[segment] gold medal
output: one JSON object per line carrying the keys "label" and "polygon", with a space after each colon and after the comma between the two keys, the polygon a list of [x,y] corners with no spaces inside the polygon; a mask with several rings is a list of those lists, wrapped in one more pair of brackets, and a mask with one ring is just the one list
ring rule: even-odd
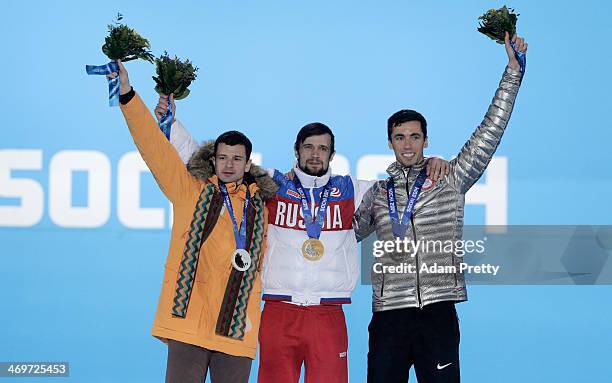
{"label": "gold medal", "polygon": [[323,243],[319,240],[314,238],[310,238],[304,242],[302,246],[302,253],[303,257],[311,261],[317,261],[323,256],[324,252],[324,247]]}

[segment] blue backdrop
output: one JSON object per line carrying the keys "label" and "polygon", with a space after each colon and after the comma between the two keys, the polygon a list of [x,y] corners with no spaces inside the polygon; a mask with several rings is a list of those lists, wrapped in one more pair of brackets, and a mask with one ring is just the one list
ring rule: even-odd
{"label": "blue backdrop", "polygon": [[[0,361],[69,361],[71,378],[49,380],[80,382],[150,382],[164,380],[166,346],[149,336],[169,240],[169,206],[149,174],[143,171],[119,109],[107,107],[107,87],[104,78],[85,75],[84,65],[108,62],[100,50],[108,25],[119,10],[125,22],[150,40],[155,55],[167,52],[191,59],[200,69],[188,99],[177,102],[177,116],[199,139],[212,138],[224,130],[237,129],[249,134],[264,166],[286,169],[293,163],[292,144],[299,127],[310,121],[323,121],[334,129],[339,160],[333,166],[363,178],[381,173],[370,155],[388,155],[385,119],[396,110],[407,107],[421,111],[429,121],[429,153],[452,158],[483,117],[507,60],[503,47],[476,32],[477,17],[487,9],[504,5],[494,1],[392,1],[370,2],[317,0],[284,2],[246,1],[213,2],[191,1],[20,2],[10,0],[3,5],[2,101],[4,120],[0,142],[0,316]],[[468,197],[467,224],[611,224],[610,127],[609,120],[612,56],[609,49],[612,5],[605,1],[517,1],[511,4],[520,14],[518,27],[529,43],[528,68],[509,127],[496,156],[495,163]],[[460,304],[462,373],[465,382],[607,382],[612,374],[608,356],[612,353],[611,286],[470,286],[468,303]],[[350,382],[365,381],[368,324],[370,317],[370,286],[359,286],[346,310],[350,337],[349,356]],[[154,66],[145,62],[129,62],[131,82],[152,108],[158,100],[153,88]],[[253,364],[252,381],[256,380],[257,363]]]}

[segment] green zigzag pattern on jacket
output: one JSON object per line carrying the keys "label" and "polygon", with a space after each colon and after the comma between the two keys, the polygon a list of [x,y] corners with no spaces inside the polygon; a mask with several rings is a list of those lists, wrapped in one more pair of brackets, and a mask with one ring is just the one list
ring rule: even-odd
{"label": "green zigzag pattern on jacket", "polygon": [[174,316],[185,317],[193,285],[199,254],[199,250],[203,229],[209,209],[211,199],[214,193],[214,185],[208,184],[202,191],[199,197],[193,216],[191,225],[180,268],[177,284],[172,312]]}
{"label": "green zigzag pattern on jacket", "polygon": [[261,253],[264,233],[264,209],[263,202],[259,194],[256,194],[253,200],[256,213],[254,224],[253,234],[251,240],[250,252],[253,256],[252,265],[246,272],[243,278],[236,306],[233,315],[228,336],[237,339],[243,339],[246,322],[246,310],[248,302],[257,270]]}

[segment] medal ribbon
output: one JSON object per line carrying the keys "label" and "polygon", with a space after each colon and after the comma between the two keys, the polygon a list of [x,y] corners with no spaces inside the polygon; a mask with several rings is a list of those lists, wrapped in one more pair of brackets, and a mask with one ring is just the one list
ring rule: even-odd
{"label": "medal ribbon", "polygon": [[241,223],[239,229],[234,215],[231,199],[224,183],[220,183],[219,186],[224,202],[225,206],[229,213],[232,221],[233,228],[236,244],[237,249],[245,249],[246,241],[246,224],[248,208],[250,201],[250,193],[247,186],[246,196],[244,204],[244,208]]}
{"label": "medal ribbon", "polygon": [[[86,65],[86,71],[88,75],[110,75],[111,73],[115,73],[119,74],[119,68],[117,62],[112,61],[104,65],[95,66],[93,65]],[[109,106],[119,106],[119,94],[120,78],[118,75],[114,78],[107,78],[108,82],[109,90]]]}
{"label": "medal ribbon", "polygon": [[421,191],[424,182],[427,176],[426,173],[427,171],[425,166],[418,175],[411,189],[407,204],[404,211],[401,221],[400,221],[398,213],[395,192],[394,182],[392,176],[387,181],[387,196],[390,220],[391,220],[394,237],[399,238],[404,238],[408,225],[408,223],[413,213],[416,201]]}
{"label": "medal ribbon", "polygon": [[[298,177],[296,175],[293,180],[293,181],[301,199],[301,207],[305,221],[305,224],[309,238],[319,239],[324,221],[331,188],[330,181],[325,185],[322,194],[318,212],[317,213],[316,219],[313,219],[308,204],[308,200],[303,187]],[[314,201],[312,203],[314,207]]]}

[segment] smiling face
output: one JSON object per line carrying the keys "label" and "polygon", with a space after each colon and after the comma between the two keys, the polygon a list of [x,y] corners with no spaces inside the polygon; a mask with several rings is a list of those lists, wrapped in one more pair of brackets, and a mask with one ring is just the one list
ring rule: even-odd
{"label": "smiling face", "polygon": [[390,140],[388,143],[390,148],[394,151],[396,159],[399,162],[404,166],[411,166],[420,162],[423,158],[423,150],[427,147],[428,143],[421,128],[421,123],[418,121],[409,121],[398,125],[393,128]]}
{"label": "smiling face", "polygon": [[327,134],[323,134],[321,135],[315,135],[308,137],[300,144],[296,153],[299,168],[307,174],[314,176],[322,176],[327,173],[330,161],[333,159],[334,154],[331,149],[332,143],[331,135]]}
{"label": "smiling face", "polygon": [[219,143],[213,162],[215,166],[215,173],[219,180],[225,183],[234,183],[232,182],[242,183],[244,174],[250,170],[251,160],[247,160],[245,145],[228,145],[224,143]]}

